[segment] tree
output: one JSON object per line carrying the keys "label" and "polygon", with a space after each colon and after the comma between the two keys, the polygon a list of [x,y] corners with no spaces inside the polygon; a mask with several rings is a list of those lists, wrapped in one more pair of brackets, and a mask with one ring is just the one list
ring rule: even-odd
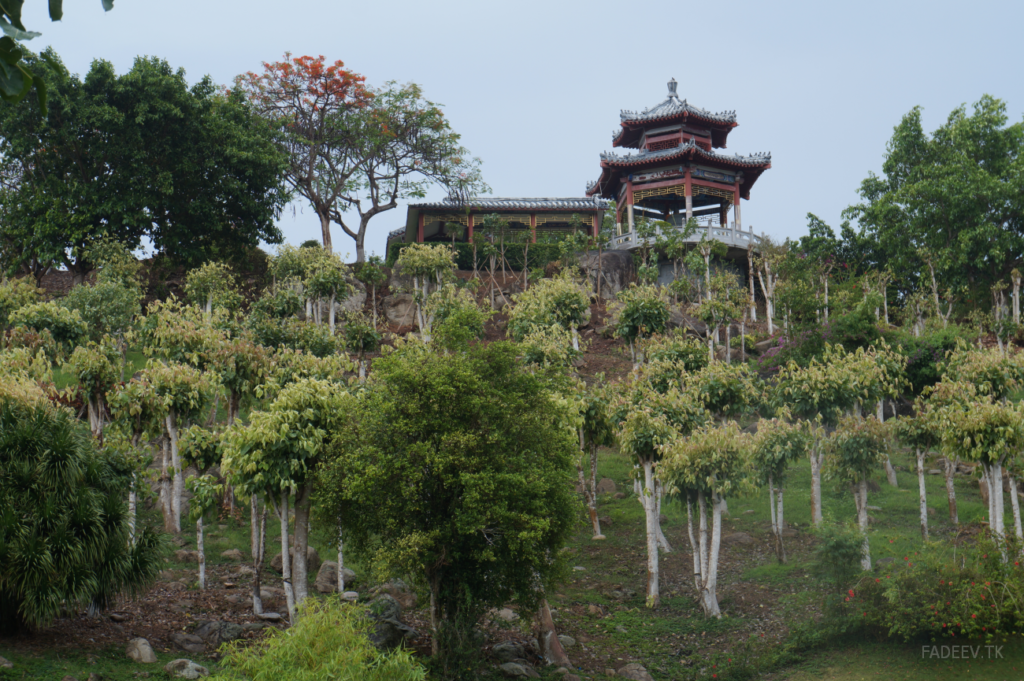
{"label": "tree", "polygon": [[118,594],[136,595],[152,582],[161,566],[158,536],[148,527],[136,532],[134,544],[128,540],[132,532],[126,502],[134,470],[122,459],[98,448],[71,412],[42,403],[9,397],[0,379],[0,631],[8,635],[25,626],[41,628],[71,607],[90,605],[93,610],[107,606]]}
{"label": "tree", "polygon": [[573,460],[578,446],[570,429],[572,408],[552,393],[543,380],[523,370],[514,345],[499,342],[469,346],[464,352],[442,355],[419,343],[405,343],[375,362],[374,369],[323,472],[317,506],[325,524],[341,526],[354,544],[387,574],[412,574],[424,581],[431,594],[431,618],[436,664],[443,676],[463,678],[470,663],[455,648],[456,638],[468,636],[484,610],[513,602],[533,611],[568,567],[561,549],[572,535],[581,509],[572,492]]}
{"label": "tree", "polygon": [[[10,104],[16,103],[25,97],[34,87],[45,116],[46,113],[47,91],[46,82],[37,77],[20,62],[25,54],[15,41],[24,41],[39,37],[40,33],[27,30],[21,20],[21,13],[24,0],[8,0],[0,6],[0,29],[4,35],[0,40],[0,99]],[[63,18],[62,0],[49,0],[48,6],[49,16],[52,21],[59,21]],[[102,5],[105,11],[110,11],[113,7],[113,0],[102,0]]]}
{"label": "tree", "polygon": [[642,352],[638,352],[638,343],[664,331],[669,320],[669,308],[660,290],[652,286],[637,286],[635,284],[617,294],[618,306],[615,311],[615,333],[628,342],[635,369],[645,361]]}
{"label": "tree", "polygon": [[[664,448],[663,477],[675,490],[696,489],[700,491],[699,504],[701,528],[700,549],[699,594],[703,610],[708,617],[722,618],[717,596],[717,575],[721,536],[721,518],[725,498],[741,490],[750,484],[750,436],[742,433],[735,423],[721,425],[712,423],[696,430],[688,437],[675,438]],[[707,538],[706,498],[710,498],[712,509],[712,532],[709,545]]]}
{"label": "tree", "polygon": [[[804,421],[795,424],[776,419],[762,419],[758,424],[757,434],[752,443],[752,462],[759,476],[759,483],[768,487],[770,502],[771,528],[776,540],[776,554],[780,563],[786,563],[786,556],[781,534],[785,527],[783,509],[784,487],[788,469],[792,462],[807,455],[813,442],[810,424]],[[778,494],[776,504],[776,489]]]}
{"label": "tree", "polygon": [[362,131],[348,122],[361,110],[367,107],[374,96],[363,84],[366,78],[346,68],[340,59],[329,65],[323,57],[293,57],[287,52],[283,61],[263,64],[263,74],[249,72],[236,78],[235,87],[246,96],[270,127],[279,133],[278,143],[288,158],[284,176],[294,191],[308,201],[319,219],[324,250],[333,251],[330,229],[332,213],[338,201],[352,183],[364,153],[355,137]]}
{"label": "tree", "polygon": [[241,306],[242,299],[237,290],[238,285],[237,278],[227,263],[209,261],[187,272],[184,290],[189,302],[203,309],[208,318],[212,317],[214,308],[226,310],[233,313]]}
{"label": "tree", "polygon": [[377,327],[377,313],[376,292],[378,288],[387,282],[387,274],[381,266],[382,262],[379,256],[371,256],[362,266],[357,268],[355,272],[355,277],[369,289],[371,298],[371,304],[373,325],[376,330]]}
{"label": "tree", "polygon": [[167,362],[150,359],[145,370],[146,380],[152,384],[154,392],[162,404],[165,429],[169,444],[172,484],[170,496],[170,515],[165,517],[165,528],[176,534],[181,533],[181,501],[184,484],[183,468],[179,448],[180,431],[202,416],[219,385],[214,374],[201,371],[189,365],[171,361]]}
{"label": "tree", "polygon": [[45,117],[32,97],[0,111],[0,175],[16,173],[19,180],[5,188],[5,218],[0,237],[15,257],[9,258],[8,269],[24,264],[63,265],[81,279],[94,265],[88,260],[89,246],[106,235],[133,250],[148,236],[155,248],[186,264],[233,257],[263,241],[280,244],[282,237],[274,222],[289,197],[281,176],[284,160],[267,128],[239,94],[225,94],[207,77],[189,88],[183,72],[156,58],[138,58],[129,73],[117,75],[109,62],[96,60],[84,80],[69,73],[55,53],[46,50],[41,57],[29,56],[28,63],[49,85],[51,112]]}
{"label": "tree", "polygon": [[[867,235],[877,243],[877,250],[886,253],[893,271],[903,272],[908,280],[929,278],[931,272],[951,289],[970,288],[976,305],[984,302],[991,285],[1008,277],[1014,267],[1019,267],[1024,246],[1022,188],[1019,161],[1024,144],[1024,123],[1008,124],[1005,102],[984,94],[969,114],[963,104],[951,112],[946,122],[929,136],[922,129],[920,106],[903,116],[888,144],[881,177],[871,174],[860,185],[861,202],[847,208],[843,216],[857,220]],[[923,263],[920,248],[926,248],[932,263]]]}
{"label": "tree", "polygon": [[[294,618],[296,609],[308,595],[306,561],[313,476],[316,467],[325,460],[326,450],[342,425],[346,412],[351,409],[351,399],[346,389],[337,383],[308,378],[285,385],[265,410],[251,412],[248,425],[237,425],[226,434],[223,468],[231,473],[233,481],[249,493],[265,493],[269,500],[276,495],[280,502],[276,505],[281,524],[282,572],[290,617]],[[294,494],[295,519],[294,566],[289,555],[288,527],[290,498]]]}
{"label": "tree", "polygon": [[884,464],[889,438],[888,429],[872,416],[865,418],[845,417],[841,419],[836,430],[825,441],[824,450],[826,455],[825,464],[827,477],[841,485],[852,485],[854,491],[859,527],[863,537],[862,569],[871,570],[870,546],[867,534],[868,526],[867,501],[868,487],[867,483],[870,473]]}
{"label": "tree", "polygon": [[306,288],[315,301],[314,310],[314,318],[317,324],[322,324],[322,306],[326,298],[328,308],[328,325],[331,333],[335,333],[336,302],[348,298],[354,288],[349,282],[349,269],[336,254],[322,251],[313,263],[304,283]]}
{"label": "tree", "polygon": [[[615,428],[612,419],[609,389],[603,382],[603,376],[598,375],[596,385],[582,386],[579,433],[580,449],[577,465],[579,485],[583,492],[593,531],[593,540],[604,539],[597,512],[597,480],[598,448],[613,446],[615,439]],[[587,464],[589,476],[585,475],[584,456],[589,454]]]}
{"label": "tree", "polygon": [[117,382],[122,371],[121,362],[121,352],[108,336],[99,343],[90,342],[87,346],[77,346],[71,356],[64,364],[64,370],[76,378],[80,387],[86,398],[88,419],[93,437],[102,438],[103,426],[106,409],[106,393]]}
{"label": "tree", "polygon": [[216,478],[206,472],[212,467],[220,464],[222,457],[222,438],[219,434],[198,426],[192,426],[183,432],[181,438],[181,456],[184,464],[195,466],[199,474],[188,480],[188,487],[192,493],[189,510],[191,520],[196,523],[196,539],[199,558],[198,582],[200,590],[205,590],[206,580],[206,568],[203,518],[211,510],[216,507],[218,499],[223,491],[223,486],[217,483]]}
{"label": "tree", "polygon": [[455,252],[450,246],[443,244],[426,244],[412,243],[402,250],[394,268],[403,275],[412,277],[413,283],[413,295],[416,303],[417,323],[425,341],[429,341],[433,317],[429,314],[425,314],[425,308],[432,289],[437,289],[454,276],[455,264]]}
{"label": "tree", "polygon": [[[336,126],[344,131],[349,147],[324,147],[322,160],[326,166],[350,173],[350,179],[331,208],[331,217],[355,242],[357,263],[366,261],[364,242],[369,221],[375,216],[397,207],[399,199],[422,198],[430,184],[437,183],[460,197],[490,192],[481,176],[479,159],[471,158],[468,151],[459,144],[460,136],[454,132],[439,105],[423,98],[422,89],[414,83],[400,85],[393,81],[371,91],[371,97],[365,106],[348,116],[344,110],[329,115]],[[345,214],[351,208],[358,217],[358,226],[346,225]]]}
{"label": "tree", "polygon": [[532,288],[514,296],[515,306],[509,314],[508,330],[511,337],[520,341],[537,327],[549,327],[556,323],[570,333],[574,350],[579,352],[578,328],[585,322],[590,312],[590,299],[588,289],[577,279],[574,271],[566,269],[554,277],[540,280]]}

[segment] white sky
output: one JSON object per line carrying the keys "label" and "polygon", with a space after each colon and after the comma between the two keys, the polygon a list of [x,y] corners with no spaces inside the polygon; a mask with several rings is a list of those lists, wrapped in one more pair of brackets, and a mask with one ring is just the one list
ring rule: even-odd
{"label": "white sky", "polygon": [[[761,176],[742,208],[743,224],[783,239],[806,233],[805,213],[814,212],[838,230],[841,210],[857,199],[856,190],[869,171],[879,172],[886,143],[902,115],[915,105],[923,105],[926,130],[939,127],[953,108],[988,93],[1006,101],[1011,122],[1022,119],[1024,81],[1020,74],[1024,4],[1018,1],[826,2],[545,1],[521,0],[515,3],[393,0],[386,2],[219,0],[168,2],[116,0],[114,11],[104,14],[98,0],[66,0],[64,21],[50,24],[43,0],[26,2],[24,24],[44,34],[28,44],[35,52],[51,44],[72,71],[84,75],[93,59],[109,59],[120,73],[129,70],[136,55],[159,56],[186,70],[190,83],[207,73],[220,84],[289,52],[341,59],[375,86],[390,80],[419,82],[427,97],[441,104],[470,151],[483,160],[484,176],[496,196],[583,196],[587,182],[599,176],[599,152],[610,149],[611,132],[618,127],[620,109],[644,109],[664,100],[669,78],[679,80],[679,96],[711,111],[736,110],[740,126],[729,135],[729,153],[772,152],[773,168]],[[288,242],[319,239],[319,224],[309,207],[297,202],[279,221]],[[405,224],[405,205],[371,220],[367,250],[383,253],[386,233]],[[354,254],[353,242],[335,226],[334,249]]]}

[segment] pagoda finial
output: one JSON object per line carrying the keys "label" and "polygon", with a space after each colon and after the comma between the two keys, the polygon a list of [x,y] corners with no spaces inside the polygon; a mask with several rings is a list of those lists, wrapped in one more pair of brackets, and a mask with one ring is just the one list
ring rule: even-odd
{"label": "pagoda finial", "polygon": [[668,83],[668,98],[677,98],[677,82],[673,77]]}

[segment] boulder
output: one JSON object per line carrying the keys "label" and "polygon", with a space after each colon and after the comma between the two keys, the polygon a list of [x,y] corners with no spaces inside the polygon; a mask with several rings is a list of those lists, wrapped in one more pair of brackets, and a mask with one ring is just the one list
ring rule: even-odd
{"label": "boulder", "polygon": [[558,639],[564,649],[570,648],[576,645],[576,640],[568,635],[559,635]]}
{"label": "boulder", "polygon": [[198,552],[185,549],[181,549],[174,552],[175,559],[177,562],[188,563],[198,563],[199,556]]}
{"label": "boulder", "polygon": [[230,642],[241,638],[244,630],[240,625],[234,623],[221,620],[201,622],[195,631],[195,635],[208,644],[216,647],[224,643]]}
{"label": "boulder", "polygon": [[126,656],[133,660],[140,663],[156,663],[158,660],[151,646],[147,640],[143,638],[135,638],[130,641],[126,649]]}
{"label": "boulder", "polygon": [[0,668],[5,668],[9,669],[14,667],[13,663],[6,659],[0,656]]}
{"label": "boulder", "polygon": [[610,526],[614,523],[610,516],[599,516],[599,521],[602,526]]}
{"label": "boulder", "polygon": [[524,658],[526,653],[524,647],[520,644],[514,641],[504,641],[495,645],[492,649],[492,653],[499,662],[510,662],[516,659]]}
{"label": "boulder", "polygon": [[774,337],[756,343],[752,346],[754,350],[759,353],[763,353],[772,348],[778,346],[779,339]]}
{"label": "boulder", "polygon": [[[317,551],[312,546],[308,546],[306,558],[307,564],[307,572],[312,573],[317,571],[321,564],[321,560]],[[272,558],[270,566],[277,573],[281,574],[283,569],[283,563],[282,554],[278,553]],[[290,547],[289,552],[290,557],[294,560],[294,549]]]}
{"label": "boulder", "polygon": [[415,303],[413,295],[405,293],[401,293],[385,297],[381,302],[384,314],[390,324],[401,326],[412,326],[416,324]]}
{"label": "boulder", "polygon": [[79,680],[75,677],[68,675],[64,675],[66,676],[62,677],[61,681],[77,681]]}
{"label": "boulder", "polygon": [[724,546],[737,545],[751,545],[754,543],[754,539],[749,534],[741,532],[733,533],[726,536],[721,539],[721,544]]}
{"label": "boulder", "polygon": [[260,598],[263,600],[273,600],[286,597],[285,596],[283,589],[274,587],[267,587],[261,586],[260,591]]}
{"label": "boulder", "polygon": [[514,611],[509,608],[503,608],[492,613],[493,618],[497,620],[501,620],[509,623],[517,621],[519,619],[519,615]]}
{"label": "boulder", "polygon": [[617,490],[617,486],[613,479],[607,478],[602,478],[597,485],[597,492],[600,494],[614,494]]}
{"label": "boulder", "polygon": [[367,299],[367,291],[365,285],[353,277],[349,276],[347,281],[352,287],[352,292],[346,299],[336,304],[336,310],[340,312],[357,313],[362,312]]}
{"label": "boulder", "polygon": [[580,257],[580,266],[591,282],[591,290],[593,290],[600,269],[602,277],[601,297],[605,299],[613,298],[633,281],[635,274],[634,264],[632,254],[626,251],[614,250],[603,251],[598,258],[598,251],[590,251]]}
{"label": "boulder", "polygon": [[[338,585],[337,580],[337,563],[333,561],[325,561],[320,567],[315,581],[314,588],[320,593],[336,593]],[[356,573],[348,568],[342,568],[345,586],[348,587],[354,585],[357,580]]]}
{"label": "boulder", "polygon": [[540,678],[540,676],[534,669],[524,662],[507,662],[498,667],[506,677],[513,678]]}
{"label": "boulder", "polygon": [[624,499],[628,496],[624,493],[622,492],[618,492],[613,495],[615,499]]}
{"label": "boulder", "polygon": [[378,591],[390,595],[400,606],[404,610],[414,609],[417,605],[418,600],[416,594],[406,583],[399,579],[388,582],[381,586]]}
{"label": "boulder", "polygon": [[629,679],[633,681],[654,681],[653,678],[641,664],[637,663],[631,663],[621,668],[617,672],[617,676],[621,678]]}
{"label": "boulder", "polygon": [[240,550],[236,549],[230,549],[221,553],[221,557],[231,560],[236,561],[240,561],[244,560],[244,556]]}
{"label": "boulder", "polygon": [[673,307],[670,311],[667,327],[671,329],[680,329],[688,334],[696,336],[702,339],[706,338],[707,330],[706,324],[697,318],[685,314]]}
{"label": "boulder", "polygon": [[375,623],[374,628],[369,635],[369,639],[374,646],[381,650],[390,650],[401,644],[404,640],[414,638],[417,634],[416,630],[400,621],[401,607],[395,599],[385,593],[376,597],[369,605],[369,616]]}
{"label": "boulder", "polygon": [[591,603],[588,607],[588,613],[593,616],[597,616],[599,617],[604,615],[603,611],[601,607]]}
{"label": "boulder", "polygon": [[193,654],[201,654],[205,652],[206,648],[204,640],[198,636],[191,634],[187,634],[183,632],[176,632],[171,635],[171,639],[178,648],[186,652]]}
{"label": "boulder", "polygon": [[209,676],[209,670],[187,659],[177,659],[165,665],[164,669],[170,678],[192,679],[196,679]]}

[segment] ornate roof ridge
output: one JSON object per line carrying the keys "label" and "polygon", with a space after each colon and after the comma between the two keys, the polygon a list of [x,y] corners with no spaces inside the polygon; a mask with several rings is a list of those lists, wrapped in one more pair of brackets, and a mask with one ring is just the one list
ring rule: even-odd
{"label": "ornate roof ridge", "polygon": [[648,108],[638,112],[624,109],[620,111],[620,119],[623,123],[641,121],[649,121],[674,116],[685,112],[685,113],[701,117],[709,120],[726,123],[736,122],[736,114],[735,110],[714,113],[708,110],[689,104],[687,100],[680,100],[676,97],[671,96],[654,107]]}
{"label": "ornate roof ridge", "polygon": [[745,156],[739,155],[727,155],[706,151],[695,144],[696,140],[692,139],[676,147],[652,151],[641,149],[637,153],[621,154],[606,151],[601,153],[600,157],[602,161],[607,161],[623,163],[633,163],[673,156],[683,153],[692,149],[705,157],[752,165],[760,165],[771,162],[771,152],[759,152]]}
{"label": "ornate roof ridge", "polygon": [[457,203],[447,199],[437,202],[410,204],[410,208],[447,209],[460,209],[466,206],[479,209],[512,209],[535,208],[560,209],[604,209],[607,205],[607,200],[591,197],[566,197],[562,198],[542,197],[533,198],[525,197],[478,197],[471,199],[464,203]]}

